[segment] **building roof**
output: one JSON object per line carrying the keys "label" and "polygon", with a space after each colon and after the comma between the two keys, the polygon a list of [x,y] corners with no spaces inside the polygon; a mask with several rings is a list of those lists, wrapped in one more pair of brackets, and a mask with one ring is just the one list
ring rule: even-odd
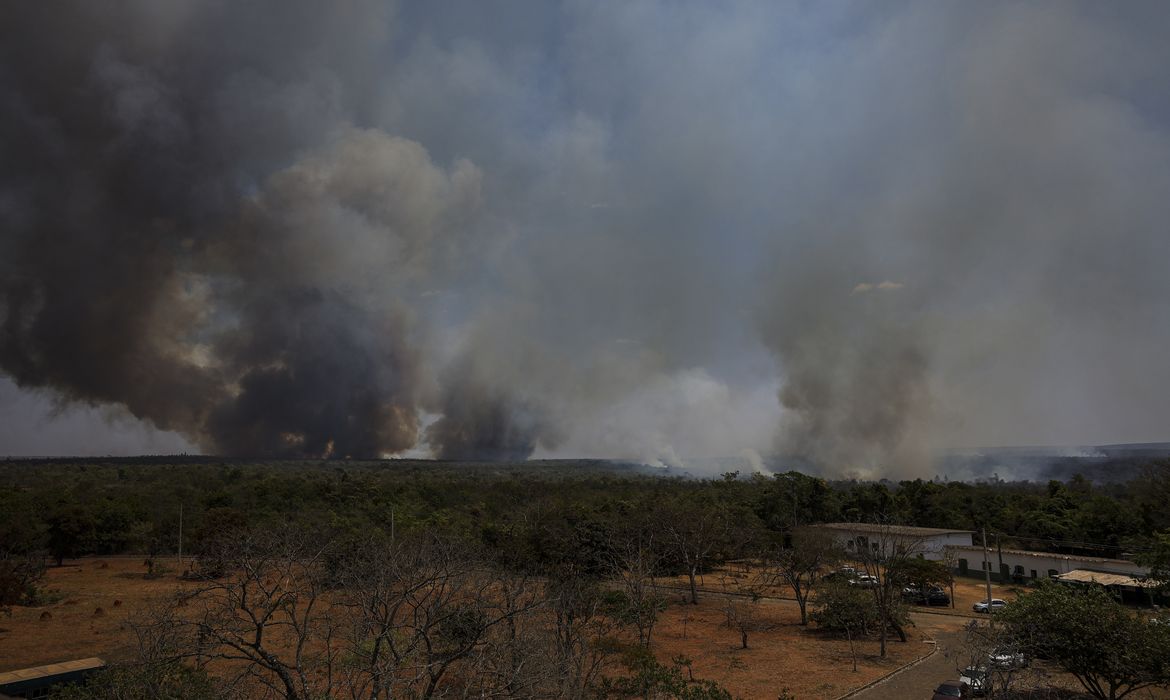
{"label": "building roof", "polygon": [[105,661],[96,657],[82,659],[16,670],[0,673],[0,687],[10,684],[73,672],[94,670],[105,666]]}
{"label": "building roof", "polygon": [[936,535],[955,534],[963,534],[974,535],[973,531],[968,530],[918,527],[899,525],[864,523],[826,523],[818,526],[819,527],[848,532],[890,534],[894,535],[927,537]]}
{"label": "building roof", "polygon": [[1120,574],[1108,573],[1081,569],[1077,569],[1055,577],[1062,582],[1093,583],[1105,586],[1129,586],[1147,588],[1155,588],[1159,582],[1139,579]]}
{"label": "building roof", "polygon": [[[1132,567],[1137,565],[1131,561],[1082,555],[1013,549],[1003,549],[1002,553],[1011,555],[1063,559],[1072,561],[1101,564],[1119,564]],[[975,545],[947,545],[947,548],[970,551],[983,552],[983,547]],[[989,552],[994,553],[999,550],[989,546]]]}

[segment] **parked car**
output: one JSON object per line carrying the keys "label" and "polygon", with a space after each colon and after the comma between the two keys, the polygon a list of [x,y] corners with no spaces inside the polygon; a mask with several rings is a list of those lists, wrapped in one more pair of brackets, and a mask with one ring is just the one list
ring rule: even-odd
{"label": "parked car", "polygon": [[1007,602],[1001,599],[993,599],[989,602],[985,600],[977,602],[973,605],[973,611],[982,613],[995,612],[1006,608]]}
{"label": "parked car", "polygon": [[968,667],[960,674],[960,682],[965,690],[971,695],[982,695],[986,694],[988,686],[988,669],[979,667]]}
{"label": "parked car", "polygon": [[880,585],[880,581],[877,576],[870,574],[860,574],[850,581],[851,585],[855,585],[864,588],[875,588]]}
{"label": "parked car", "polygon": [[989,661],[991,665],[1000,668],[1022,668],[1028,665],[1025,655],[1021,652],[1015,649],[1006,647],[994,649],[989,653]]}
{"label": "parked car", "polygon": [[852,583],[858,574],[854,566],[842,566],[824,575],[823,579],[827,581],[837,580]]}
{"label": "parked car", "polygon": [[950,597],[944,590],[936,586],[932,586],[924,592],[916,586],[910,585],[902,589],[902,597],[904,601],[921,605],[950,605]]}
{"label": "parked car", "polygon": [[952,698],[963,698],[962,685],[960,681],[943,681],[935,690],[931,700],[949,700]]}

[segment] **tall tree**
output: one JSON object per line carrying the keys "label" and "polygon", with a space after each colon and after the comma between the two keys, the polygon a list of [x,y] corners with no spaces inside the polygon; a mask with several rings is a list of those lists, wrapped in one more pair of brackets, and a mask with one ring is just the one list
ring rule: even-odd
{"label": "tall tree", "polygon": [[817,593],[816,599],[817,607],[811,615],[812,620],[820,627],[832,631],[845,634],[849,641],[853,664],[853,670],[857,671],[857,659],[855,643],[856,638],[879,624],[878,615],[871,596],[864,591],[850,585],[846,581],[835,580],[820,588]]}
{"label": "tall tree", "polygon": [[715,500],[683,498],[658,510],[656,526],[660,531],[667,553],[682,564],[688,577],[691,604],[698,604],[698,577],[707,567],[716,553],[730,544],[731,521],[726,505]]}
{"label": "tall tree", "polygon": [[1136,616],[1101,586],[1075,587],[1046,581],[1039,589],[1022,597],[998,615],[998,619],[1008,624],[1025,652],[1051,660],[1076,678],[1088,693],[1103,700],[1117,700],[1143,688],[1170,685],[1170,625],[1150,623],[1144,616]]}
{"label": "tall tree", "polygon": [[901,574],[907,561],[917,557],[924,549],[924,538],[911,529],[885,522],[879,522],[867,533],[866,540],[856,548],[856,555],[864,571],[874,578],[874,583],[868,586],[879,618],[880,655],[885,658],[887,650],[888,631],[893,630],[903,643],[907,640],[905,626],[908,620],[906,608],[901,595],[901,591],[906,582]]}
{"label": "tall tree", "polygon": [[799,606],[802,626],[808,624],[807,603],[811,594],[831,566],[840,560],[843,554],[833,535],[823,529],[801,528],[791,532],[790,546],[774,553],[767,561],[767,576],[771,582],[782,582],[792,590]]}

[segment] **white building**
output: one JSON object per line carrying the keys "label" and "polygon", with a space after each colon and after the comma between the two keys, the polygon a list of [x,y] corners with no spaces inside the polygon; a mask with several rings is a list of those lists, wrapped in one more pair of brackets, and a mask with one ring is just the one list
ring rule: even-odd
{"label": "white building", "polygon": [[[1086,571],[1134,577],[1147,575],[1149,570],[1130,561],[1081,555],[1006,549],[1001,552],[994,547],[989,547],[987,564],[994,575],[999,575],[1001,562],[1006,569],[1007,576],[1018,581],[1057,577],[1077,571]],[[947,547],[946,558],[960,574],[977,574],[985,569],[983,546],[952,545]]]}
{"label": "white building", "polygon": [[[943,560],[946,555],[946,548],[950,546],[970,546],[973,542],[974,531],[878,524],[856,523],[829,523],[814,526],[832,533],[841,547],[849,554],[856,556],[868,550],[870,555],[884,558],[895,551],[901,554],[921,555],[927,559],[937,561]],[[890,550],[882,553],[882,549]]]}

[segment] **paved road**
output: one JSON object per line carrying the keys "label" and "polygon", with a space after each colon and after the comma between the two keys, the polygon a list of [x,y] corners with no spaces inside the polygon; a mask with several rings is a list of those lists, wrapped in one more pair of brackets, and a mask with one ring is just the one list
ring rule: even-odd
{"label": "paved road", "polygon": [[879,683],[850,697],[850,700],[913,700],[917,698],[930,699],[936,686],[943,680],[958,680],[956,668],[957,653],[965,637],[963,626],[968,622],[967,618],[925,614],[911,616],[916,625],[935,639],[937,650],[933,655],[914,666],[899,672]]}

